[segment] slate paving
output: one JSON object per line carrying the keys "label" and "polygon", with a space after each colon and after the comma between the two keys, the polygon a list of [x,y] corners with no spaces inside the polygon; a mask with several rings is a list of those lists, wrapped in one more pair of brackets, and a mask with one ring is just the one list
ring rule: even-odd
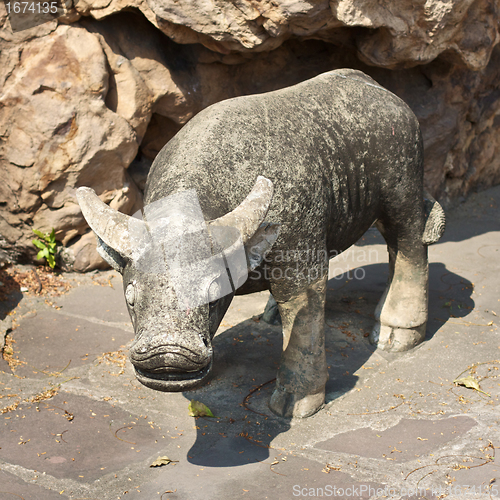
{"label": "slate paving", "polygon": [[[72,289],[62,296],[41,297],[16,291],[11,301],[0,304],[2,324],[10,317],[13,330],[6,329],[18,363],[14,368],[0,358],[0,500],[65,498],[75,500],[155,499],[164,500],[337,498],[342,499],[500,499],[500,461],[495,456],[500,445],[500,337],[498,328],[500,312],[500,187],[476,194],[448,213],[448,228],[442,241],[430,248],[429,320],[425,342],[410,352],[393,354],[373,349],[366,338],[374,322],[373,312],[387,279],[387,252],[379,233],[370,230],[357,245],[331,262],[325,326],[329,378],[325,408],[306,420],[287,420],[272,415],[267,406],[282,349],[280,328],[259,320],[268,296],[265,292],[235,299],[214,340],[215,366],[208,385],[183,393],[159,393],[138,384],[126,355],[133,333],[125,306],[120,276],[111,271],[80,275],[64,274]],[[187,414],[190,399],[203,401],[217,417],[192,418]],[[482,392],[454,384],[452,380],[472,374],[479,381]],[[160,455],[173,461],[160,467],[149,467]]]}

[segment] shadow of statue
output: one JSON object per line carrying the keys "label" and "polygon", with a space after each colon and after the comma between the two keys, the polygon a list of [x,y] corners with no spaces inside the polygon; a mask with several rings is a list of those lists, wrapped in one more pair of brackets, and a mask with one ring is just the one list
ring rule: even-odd
{"label": "shadow of statue", "polygon": [[2,266],[0,269],[0,371],[10,371],[9,365],[4,358],[4,352],[7,335],[9,334],[12,329],[12,319],[10,314],[17,306],[20,302],[23,296],[19,285],[7,271],[7,266]]}
{"label": "shadow of statue", "polygon": [[10,312],[14,310],[21,300],[23,296],[20,289],[20,286],[7,271],[8,266],[2,266],[0,269],[0,321],[3,321],[8,316]]}
{"label": "shadow of statue", "polygon": [[432,263],[430,266],[429,289],[429,313],[427,327],[426,340],[432,338],[443,325],[453,318],[463,318],[469,315],[475,307],[475,303],[472,297],[474,290],[474,284],[470,281],[450,271],[441,263]]}
{"label": "shadow of statue", "polygon": [[[201,400],[214,412],[217,418],[197,418],[197,438],[188,454],[188,461],[199,466],[224,467],[237,466],[268,459],[273,452],[272,441],[278,435],[291,429],[291,420],[275,416],[268,408],[268,402],[274,387],[274,380],[279,364],[282,346],[281,329],[280,325],[270,325],[261,320],[261,313],[216,335],[213,344],[215,356],[212,376],[205,386],[183,393],[187,399]],[[353,389],[360,378],[356,373],[369,359],[376,349],[369,343],[368,336],[375,322],[374,311],[386,285],[389,265],[383,263],[365,265],[362,279],[355,279],[353,274],[329,279],[325,312],[325,343],[329,373],[329,379],[326,386],[326,404],[331,402]],[[451,318],[462,318],[470,314],[475,305],[471,297],[473,289],[472,283],[447,269],[443,263],[430,263],[429,314],[426,341],[432,338],[443,324]],[[397,359],[406,353],[391,353],[389,359]]]}

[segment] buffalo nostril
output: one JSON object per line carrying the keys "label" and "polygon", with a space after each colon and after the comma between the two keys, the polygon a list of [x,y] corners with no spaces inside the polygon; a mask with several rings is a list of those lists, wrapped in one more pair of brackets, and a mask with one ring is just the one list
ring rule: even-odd
{"label": "buffalo nostril", "polygon": [[206,337],[202,337],[203,342],[206,348],[207,347],[209,346],[208,339]]}

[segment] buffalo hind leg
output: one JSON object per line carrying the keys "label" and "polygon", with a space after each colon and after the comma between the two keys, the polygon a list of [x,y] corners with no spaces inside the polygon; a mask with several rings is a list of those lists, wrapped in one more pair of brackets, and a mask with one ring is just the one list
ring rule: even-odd
{"label": "buffalo hind leg", "polygon": [[375,311],[376,323],[371,333],[370,338],[371,343],[386,351],[406,351],[421,343],[425,337],[428,309],[428,270],[427,247],[422,241],[422,231],[419,224],[413,225],[413,230],[399,231],[395,228],[391,230],[380,223],[376,224],[388,244],[390,271],[388,285]]}
{"label": "buffalo hind leg", "polygon": [[276,297],[282,321],[283,337],[283,351],[276,381],[276,387],[270,401],[270,409],[276,414],[283,417],[307,417],[315,413],[324,405],[325,393],[325,385],[328,378],[325,349],[324,324],[324,315],[327,275],[322,279],[310,285],[288,300],[282,302]]}

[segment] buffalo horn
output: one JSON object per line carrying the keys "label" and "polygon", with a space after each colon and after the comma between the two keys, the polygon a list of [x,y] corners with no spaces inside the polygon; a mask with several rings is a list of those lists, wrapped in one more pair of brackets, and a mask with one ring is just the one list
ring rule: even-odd
{"label": "buffalo horn", "polygon": [[131,258],[134,252],[133,238],[131,238],[131,233],[138,235],[143,233],[143,229],[144,223],[140,220],[117,211],[108,206],[98,197],[93,189],[86,187],[81,187],[77,189],[76,195],[83,214],[87,222],[96,235],[108,246],[125,258]]}

